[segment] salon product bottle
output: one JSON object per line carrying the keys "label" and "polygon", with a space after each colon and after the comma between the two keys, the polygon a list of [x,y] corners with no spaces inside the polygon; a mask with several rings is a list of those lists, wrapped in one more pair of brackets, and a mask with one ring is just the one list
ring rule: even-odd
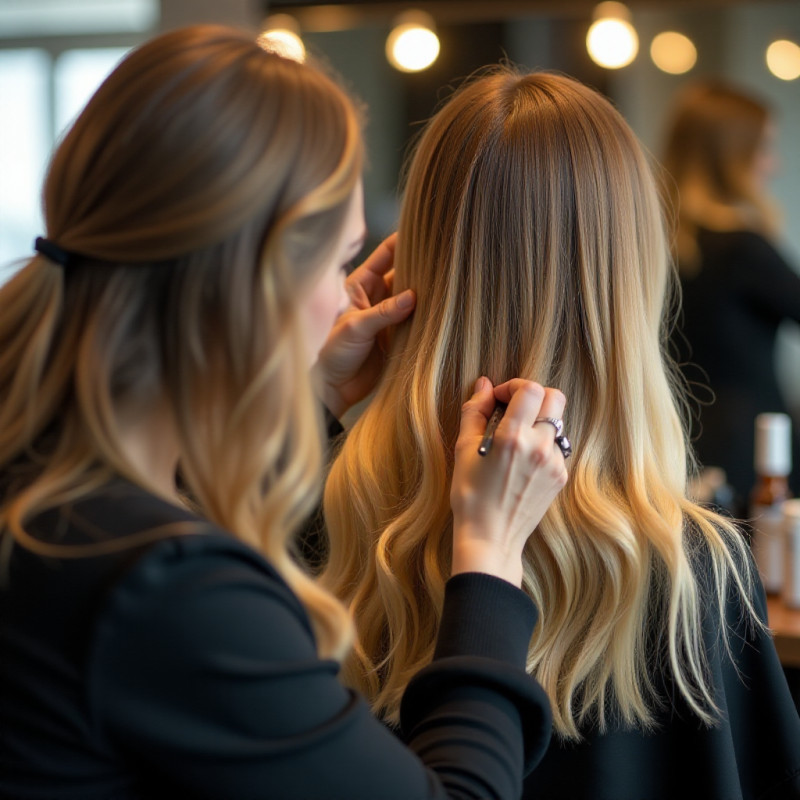
{"label": "salon product bottle", "polygon": [[784,575],[785,543],[783,512],[783,504],[790,496],[788,478],[791,471],[791,421],[789,415],[776,413],[762,413],[755,418],[755,449],[754,462],[756,481],[750,496],[750,517],[752,525],[752,550],[765,590],[771,594],[781,593]]}
{"label": "salon product bottle", "polygon": [[787,607],[800,609],[800,499],[790,499],[785,501],[783,509],[784,531],[784,570],[781,594],[783,602]]}

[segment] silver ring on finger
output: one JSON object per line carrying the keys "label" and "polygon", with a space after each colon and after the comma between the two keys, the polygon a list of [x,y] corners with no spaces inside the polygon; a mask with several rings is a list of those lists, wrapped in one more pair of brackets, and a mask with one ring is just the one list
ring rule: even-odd
{"label": "silver ring on finger", "polygon": [[565,460],[571,456],[572,452],[572,448],[571,444],[566,436],[562,435],[558,435],[555,439],[555,443],[560,449]]}
{"label": "silver ring on finger", "polygon": [[542,423],[547,423],[553,426],[556,432],[556,437],[560,437],[563,435],[564,425],[562,420],[558,418],[548,417],[540,417],[535,419],[533,424]]}

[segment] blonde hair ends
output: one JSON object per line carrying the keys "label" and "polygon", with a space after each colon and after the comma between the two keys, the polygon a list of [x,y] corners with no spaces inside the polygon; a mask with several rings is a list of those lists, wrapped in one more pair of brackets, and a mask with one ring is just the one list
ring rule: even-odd
{"label": "blonde hair ends", "polygon": [[[485,374],[495,383],[519,376],[560,388],[568,399],[564,422],[574,446],[569,482],[529,540],[524,559],[524,586],[541,611],[530,649],[529,666],[549,694],[559,735],[578,739],[582,725],[594,723],[603,729],[613,720],[646,728],[653,723],[652,709],[661,701],[653,676],[663,667],[670,669],[680,693],[703,721],[712,723],[717,712],[706,672],[698,582],[689,553],[698,546],[708,551],[719,599],[733,583],[748,605],[749,575],[744,544],[732,523],[686,499],[688,451],[676,397],[677,383],[664,352],[665,309],[674,281],[658,194],[651,167],[627,124],[606,99],[572,79],[548,73],[522,74],[502,68],[466,84],[438,111],[420,137],[407,173],[395,263],[395,290],[416,289],[416,313],[394,335],[387,372],[375,397],[354,426],[332,465],[323,498],[331,551],[322,582],[352,609],[358,641],[344,668],[345,678],[367,696],[376,712],[397,723],[399,702],[409,677],[431,660],[450,562],[452,521],[447,497],[460,409],[477,377]],[[664,631],[663,647],[654,648],[648,638],[653,629]]]}

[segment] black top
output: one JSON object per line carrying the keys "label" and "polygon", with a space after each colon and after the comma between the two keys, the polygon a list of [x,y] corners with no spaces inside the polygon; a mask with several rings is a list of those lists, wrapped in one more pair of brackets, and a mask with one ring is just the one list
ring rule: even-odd
{"label": "black top", "polygon": [[[682,278],[683,312],[675,340],[680,361],[689,362],[683,370],[690,381],[708,385],[717,397],[713,404],[702,408],[693,429],[694,444],[701,464],[725,468],[730,483],[744,505],[754,484],[754,418],[761,412],[788,412],[777,381],[775,366],[775,346],[779,325],[786,320],[800,321],[800,277],[765,238],[755,233],[746,231],[716,232],[700,229],[698,239],[701,260],[699,272],[690,278]],[[800,440],[795,430],[794,443],[794,489],[800,491]],[[709,400],[707,392],[696,391],[701,400]]]}
{"label": "black top", "polygon": [[39,516],[30,527],[39,538],[72,544],[123,537],[162,526],[163,540],[106,556],[45,560],[15,544],[7,583],[0,593],[0,797],[13,799],[140,800],[280,798],[326,800],[519,797],[523,768],[539,760],[550,737],[550,711],[544,692],[523,670],[537,611],[523,593],[501,579],[475,574],[457,576],[448,583],[436,659],[409,684],[400,713],[409,749],[370,714],[366,704],[337,682],[337,662],[317,659],[310,623],[302,606],[272,566],[256,552],[215,527],[129,483],[119,480],[86,500]]}
{"label": "black top", "polygon": [[[656,714],[657,729],[651,733],[617,727],[602,735],[593,729],[584,729],[585,739],[577,744],[567,744],[554,737],[543,760],[526,781],[523,800],[785,800],[800,798],[800,720],[770,635],[744,624],[739,601],[728,601],[727,616],[733,661],[726,655],[720,637],[719,625],[710,614],[705,617],[703,629],[716,701],[723,715],[717,726],[710,728],[703,725],[688,707],[669,678],[658,678],[665,707]],[[755,604],[761,618],[766,621],[766,598],[759,582]],[[710,597],[704,597],[702,607],[713,612],[714,605]]]}

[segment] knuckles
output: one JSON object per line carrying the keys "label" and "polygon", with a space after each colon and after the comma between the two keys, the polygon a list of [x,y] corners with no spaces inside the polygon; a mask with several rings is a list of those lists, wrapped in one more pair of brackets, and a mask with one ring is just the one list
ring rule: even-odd
{"label": "knuckles", "polygon": [[498,431],[495,437],[495,446],[503,450],[511,461],[520,458],[526,460],[533,468],[543,468],[547,477],[557,483],[558,487],[562,489],[568,479],[568,473],[562,455],[552,440],[538,438],[533,440],[526,428],[517,428],[502,432]]}
{"label": "knuckles", "polygon": [[471,412],[475,405],[475,400],[469,399],[463,403],[461,407],[461,415],[467,414]]}
{"label": "knuckles", "polygon": [[560,389],[554,388],[549,388],[548,392],[551,396],[551,398],[557,402],[562,409],[566,406],[566,397]]}
{"label": "knuckles", "polygon": [[352,335],[358,333],[360,328],[360,321],[357,315],[353,314],[341,317],[339,323],[342,331],[344,332],[352,338]]}
{"label": "knuckles", "polygon": [[519,390],[531,398],[540,402],[545,398],[545,388],[539,383],[527,380]]}
{"label": "knuckles", "polygon": [[376,307],[378,315],[385,320],[391,321],[393,317],[393,311],[397,309],[397,301],[394,297],[382,300]]}
{"label": "knuckles", "polygon": [[539,466],[545,463],[549,456],[548,450],[543,444],[535,447],[531,450],[529,458],[532,464]]}

